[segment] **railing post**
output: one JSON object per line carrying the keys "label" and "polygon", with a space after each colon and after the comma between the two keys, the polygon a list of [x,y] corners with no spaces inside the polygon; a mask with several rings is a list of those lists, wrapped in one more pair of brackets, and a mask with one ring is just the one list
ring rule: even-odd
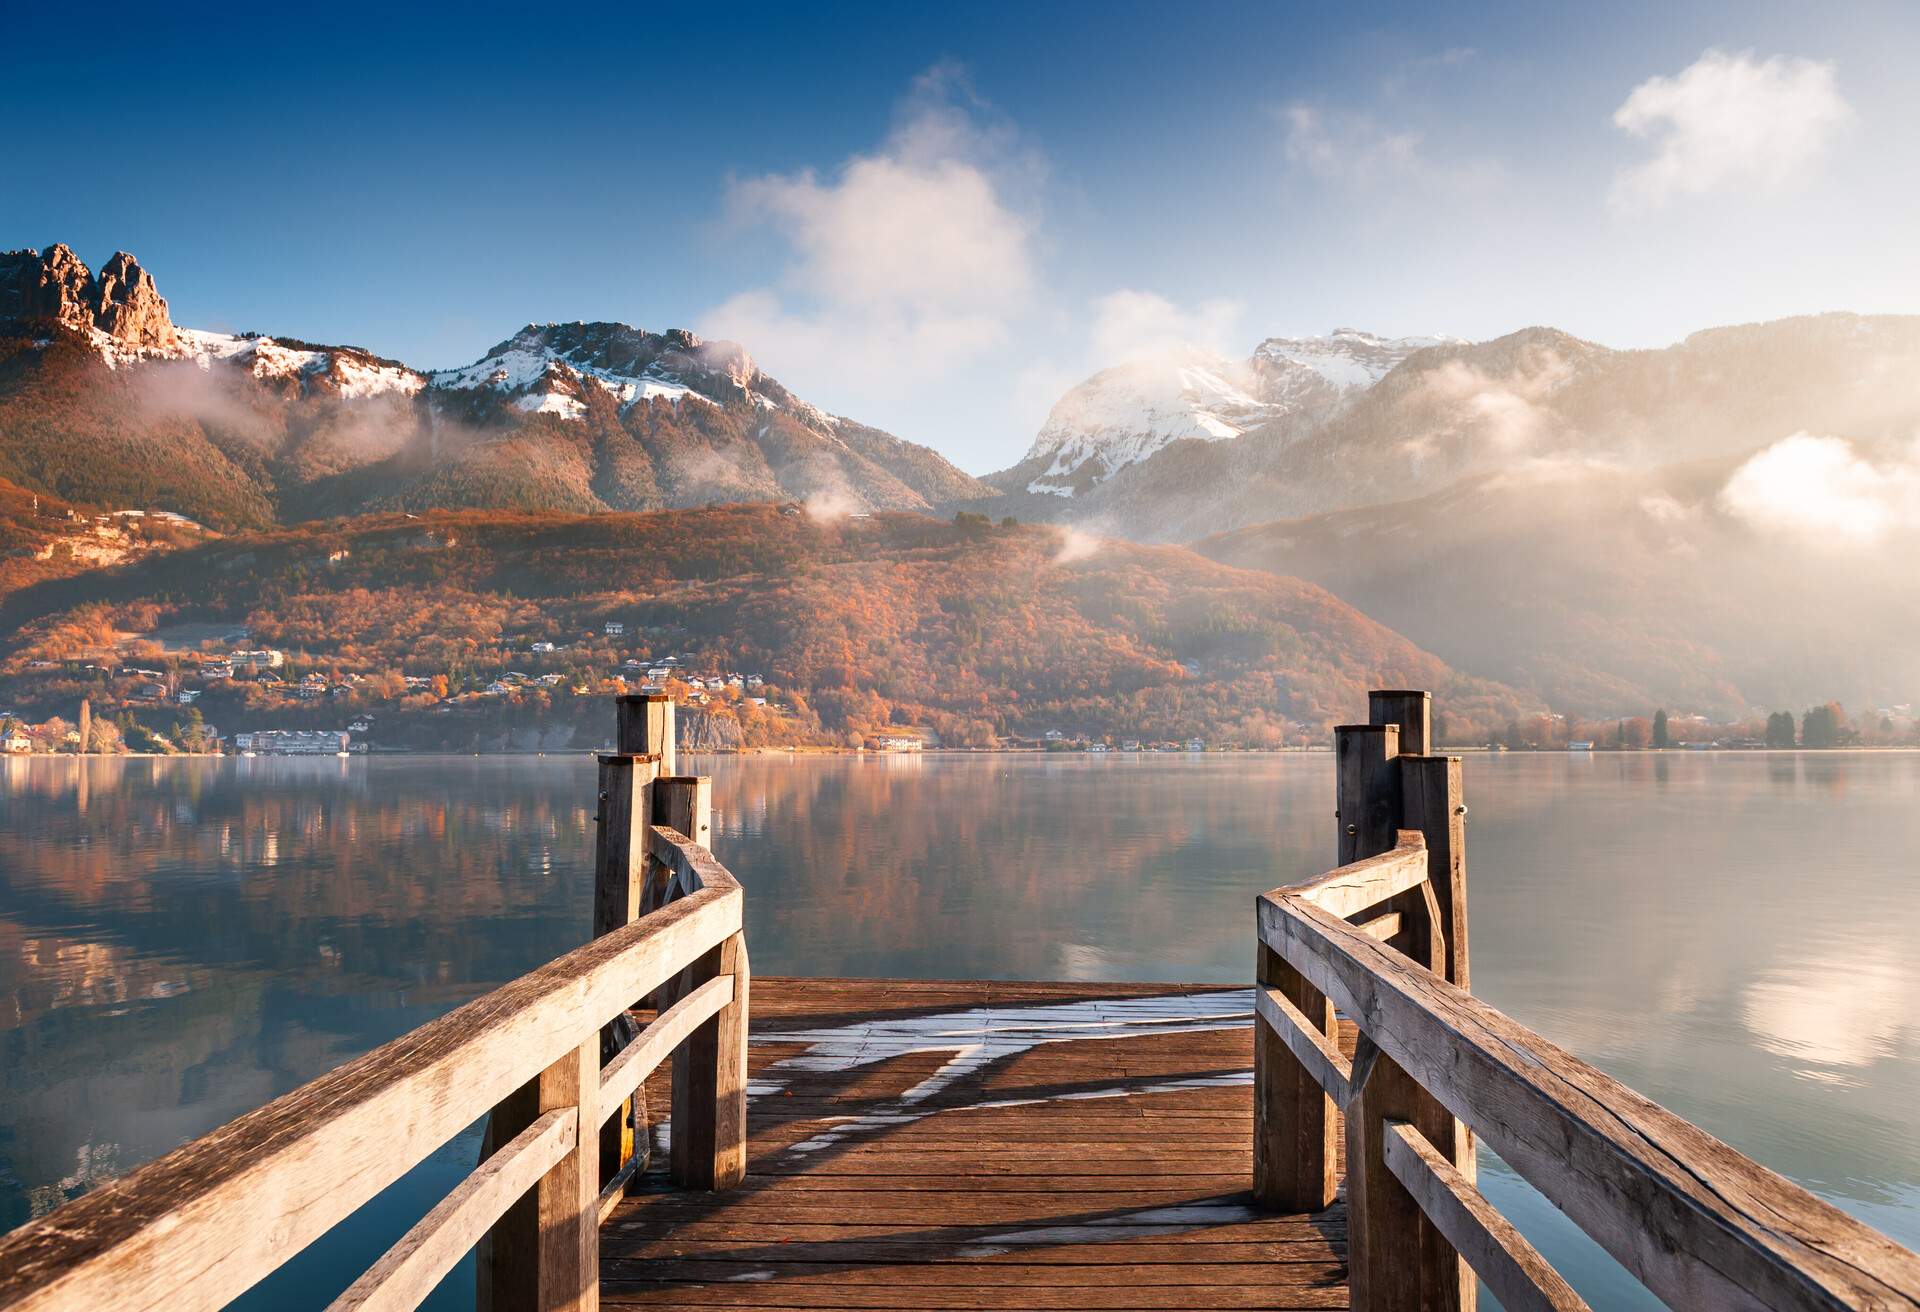
{"label": "railing post", "polygon": [[686,1188],[720,1190],[737,1185],[745,1176],[746,1159],[747,1024],[750,976],[744,933],[736,933],[701,958],[689,973],[689,988],[724,974],[734,977],[733,1000],[716,1015],[696,1028],[675,1054],[673,1063],[670,1177],[674,1183]]}
{"label": "railing post", "polygon": [[[1388,851],[1400,828],[1420,829],[1428,845],[1428,884],[1387,904],[1403,913],[1405,950],[1434,973],[1446,977],[1457,953],[1464,964],[1464,844],[1457,758],[1431,757],[1430,698],[1425,692],[1389,691],[1370,693],[1369,726],[1343,726],[1335,731],[1340,864]],[[1410,1122],[1471,1179],[1474,1157],[1468,1131],[1406,1072],[1377,1050],[1356,1054],[1356,1091],[1345,1113],[1351,1305],[1358,1312],[1470,1312],[1476,1301],[1474,1274],[1387,1167],[1384,1155],[1384,1123],[1388,1118]]]}
{"label": "railing post", "polygon": [[596,1171],[598,1134],[599,1041],[597,1034],[543,1072],[536,1083],[539,1113],[572,1106],[579,1111],[574,1149],[542,1177],[535,1189],[538,1232],[537,1294],[534,1306],[541,1312],[598,1312],[599,1185]]}
{"label": "railing post", "polygon": [[578,1107],[575,1147],[489,1229],[477,1247],[477,1312],[594,1312],[598,1305],[598,1251],[597,1100],[600,1070],[600,1043],[597,1033],[498,1105],[489,1117],[480,1154],[482,1162],[548,1110]]}
{"label": "railing post", "polygon": [[[660,766],[656,758],[644,755],[604,755],[599,758],[595,851],[594,936],[598,938],[642,916],[647,879],[647,826],[652,809],[652,784]],[[600,1152],[599,1169],[602,1185],[611,1180],[636,1155],[636,1127],[647,1124],[644,1086],[599,1128]],[[603,1062],[617,1056],[635,1032],[625,1017],[603,1028],[600,1039]]]}
{"label": "railing post", "polygon": [[[656,1007],[664,1008],[695,987],[722,974],[734,976],[733,1002],[694,1031],[676,1053],[673,1062],[670,1179],[688,1188],[725,1189],[744,1178],[746,1155],[745,1097],[747,1023],[750,977],[744,934],[736,934],[701,957],[678,981],[656,993]],[[711,780],[704,776],[680,776],[656,780],[654,792],[654,823],[671,827],[709,849],[711,841]]]}
{"label": "railing post", "polygon": [[[1330,1206],[1336,1197],[1336,1120],[1331,1099],[1270,1025],[1254,1023],[1254,1196],[1261,1205],[1286,1211],[1319,1212]],[[1278,989],[1327,1035],[1335,1034],[1333,1008],[1326,998],[1278,954],[1257,939],[1256,986]]]}

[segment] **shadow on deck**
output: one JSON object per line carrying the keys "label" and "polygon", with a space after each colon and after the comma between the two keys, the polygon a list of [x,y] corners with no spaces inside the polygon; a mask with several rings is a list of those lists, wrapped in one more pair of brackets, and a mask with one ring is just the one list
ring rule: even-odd
{"label": "shadow on deck", "polygon": [[[1311,1216],[1275,1214],[1252,1205],[1251,992],[1213,987],[760,979],[753,986],[748,1178],[730,1193],[673,1192],[651,1174],[601,1231],[601,1301],[613,1306],[764,1308],[1346,1308],[1345,1205]],[[666,1105],[664,1073],[649,1092],[652,1106]]]}

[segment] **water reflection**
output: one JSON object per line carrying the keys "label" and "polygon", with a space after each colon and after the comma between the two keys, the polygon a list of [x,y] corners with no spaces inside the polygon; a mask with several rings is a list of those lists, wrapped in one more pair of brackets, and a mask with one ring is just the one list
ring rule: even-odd
{"label": "water reflection", "polygon": [[[586,758],[0,760],[0,1225],[16,1225],[580,942],[587,926],[593,775]],[[1472,757],[1467,764],[1476,991],[1504,1009],[1742,1149],[1914,1245],[1920,1237],[1920,1028],[1911,1017],[1920,988],[1920,758],[1901,754],[1678,754]],[[1332,863],[1332,762],[1314,757],[733,758],[700,763],[715,775],[715,845],[746,882],[755,967],[764,973],[1232,981],[1249,973],[1253,894]],[[256,1306],[316,1306],[413,1217],[475,1151],[463,1137],[396,1193],[347,1223],[334,1249],[260,1291]],[[1629,1306],[1625,1284],[1495,1166],[1485,1180],[1601,1306]],[[471,1280],[457,1274],[437,1302],[465,1307]]]}

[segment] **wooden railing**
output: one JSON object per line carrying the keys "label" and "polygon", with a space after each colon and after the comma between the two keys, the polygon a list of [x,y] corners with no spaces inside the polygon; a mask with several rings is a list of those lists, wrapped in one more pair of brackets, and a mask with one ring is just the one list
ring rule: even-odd
{"label": "wooden railing", "polygon": [[[1351,1303],[1356,1312],[1473,1308],[1476,1274],[1510,1312],[1588,1306],[1475,1187],[1475,1135],[1591,1236],[1654,1294],[1675,1309],[1920,1309],[1920,1258],[1472,997],[1464,987],[1465,867],[1457,759],[1397,756],[1402,736],[1426,748],[1425,695],[1375,694],[1373,724],[1336,730],[1342,866],[1318,878],[1259,897],[1255,1131],[1256,1191],[1270,1205],[1316,1211],[1334,1201],[1336,1108],[1344,1111]],[[1336,1014],[1358,1030],[1351,1060],[1340,1051]]]}
{"label": "wooden railing", "polygon": [[[652,818],[661,807],[683,809],[688,828],[705,838],[704,782],[659,775],[667,751],[603,757],[598,878],[602,894],[616,878],[644,893],[646,905],[581,947],[0,1239],[0,1308],[151,1312],[218,1308],[257,1283],[477,1120],[490,1118],[480,1165],[332,1304],[333,1309],[407,1309],[417,1305],[476,1242],[481,1250],[479,1301],[483,1308],[593,1309],[598,1303],[598,1228],[630,1177],[633,1141],[625,1112],[651,1072],[673,1055],[672,1178],[690,1187],[727,1188],[744,1175],[746,1022],[749,984],[741,887],[700,840]],[[651,995],[657,1014],[629,1041],[605,1042],[607,1028]],[[622,706],[622,746],[642,738],[647,723]],[[608,793],[608,770],[632,788]],[[665,711],[663,747],[671,745],[672,708]]]}

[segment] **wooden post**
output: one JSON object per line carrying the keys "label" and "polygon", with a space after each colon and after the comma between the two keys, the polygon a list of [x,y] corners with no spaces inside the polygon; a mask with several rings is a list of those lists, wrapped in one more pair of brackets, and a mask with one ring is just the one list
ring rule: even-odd
{"label": "wooden post", "polygon": [[[1336,1196],[1336,1122],[1332,1101],[1270,1025],[1254,1024],[1254,1196],[1261,1205],[1292,1212],[1319,1212],[1331,1205]],[[1333,1005],[1278,953],[1261,943],[1257,943],[1256,986],[1278,989],[1327,1035],[1335,1034]]]}
{"label": "wooden post", "polygon": [[[660,765],[655,757],[642,755],[601,755],[596,820],[594,916],[593,933],[596,938],[620,928],[642,915],[647,883],[647,825],[652,812],[652,785]],[[634,1157],[636,1149],[636,1127],[646,1125],[644,1086],[599,1128],[600,1149],[599,1178],[603,1186]],[[602,1029],[601,1050],[603,1062],[617,1056],[635,1031],[623,1018]]]}
{"label": "wooden post", "polygon": [[1439,910],[1446,950],[1444,963],[1433,968],[1462,989],[1469,988],[1468,913],[1465,850],[1465,807],[1463,799],[1461,758],[1456,756],[1402,755],[1400,761],[1403,808],[1402,827],[1422,832],[1429,852],[1430,881]]}
{"label": "wooden post", "polygon": [[745,1176],[746,1158],[747,1023],[750,976],[744,933],[737,933],[701,957],[687,975],[689,989],[725,973],[734,976],[733,1001],[695,1030],[675,1053],[673,1064],[670,1175],[674,1183],[686,1188],[719,1190],[737,1185]]}
{"label": "wooden post", "polygon": [[[669,826],[711,850],[711,778],[703,776],[668,776],[663,773],[653,783],[651,824]],[[662,904],[671,872],[657,862],[651,867],[642,904],[644,910],[653,910]]]}
{"label": "wooden post", "polygon": [[599,1184],[596,1170],[598,1134],[599,1041],[597,1034],[543,1072],[537,1082],[538,1113],[571,1106],[579,1109],[574,1149],[543,1176],[534,1191],[537,1214],[537,1292],[534,1306],[541,1312],[598,1312]]}
{"label": "wooden post", "polygon": [[489,1229],[477,1246],[476,1306],[480,1312],[522,1312],[529,1308],[590,1312],[597,1308],[598,1249],[597,1100],[600,1066],[597,1034],[496,1106],[488,1120],[481,1149],[483,1161],[547,1111],[562,1107],[579,1108],[574,1149]]}
{"label": "wooden post", "polygon": [[[744,935],[737,934],[699,959],[676,983],[656,994],[656,1007],[665,1007],[697,986],[724,973],[734,976],[733,1002],[694,1031],[675,1054],[673,1063],[670,1174],[674,1182],[689,1188],[724,1189],[740,1182],[745,1171],[746,1024],[750,978]],[[711,849],[711,779],[703,775],[658,778],[654,788],[654,823],[670,827]]]}
{"label": "wooden post", "polygon": [[1387,1056],[1376,1053],[1364,1083],[1346,1109],[1347,1188],[1349,1215],[1349,1297],[1353,1312],[1473,1312],[1473,1274],[1386,1165],[1384,1141],[1387,1119],[1408,1121],[1437,1144],[1455,1123],[1443,1107]]}
{"label": "wooden post", "polygon": [[1336,814],[1339,826],[1336,865],[1343,865],[1388,851],[1394,844],[1401,814],[1400,776],[1397,764],[1390,764],[1399,755],[1399,732],[1396,725],[1343,725],[1335,728],[1336,786]]}
{"label": "wooden post", "polygon": [[1375,726],[1398,725],[1400,753],[1407,755],[1427,755],[1431,750],[1431,696],[1428,692],[1413,690],[1374,690],[1369,693],[1369,723]]}
{"label": "wooden post", "polygon": [[[1459,759],[1424,755],[1431,745],[1430,695],[1421,691],[1372,692],[1369,725],[1335,729],[1340,865],[1390,850],[1401,828],[1421,830],[1428,843],[1428,883],[1385,904],[1401,914],[1404,930],[1394,942],[1433,972],[1445,976],[1457,948],[1450,917],[1456,910],[1462,925],[1456,941],[1464,952],[1464,839],[1458,807]],[[1350,1248],[1350,1297],[1355,1312],[1469,1312],[1476,1304],[1472,1270],[1432,1224],[1386,1165],[1383,1139],[1385,1119],[1410,1121],[1471,1179],[1474,1153],[1466,1129],[1404,1071],[1378,1051],[1346,1111],[1346,1150]],[[1460,871],[1459,898],[1453,898],[1455,867]],[[1356,1079],[1368,1068],[1356,1058]]]}
{"label": "wooden post", "polygon": [[616,752],[627,755],[651,755],[659,758],[661,774],[674,774],[676,758],[675,741],[676,726],[674,701],[667,694],[627,694],[617,698]]}

